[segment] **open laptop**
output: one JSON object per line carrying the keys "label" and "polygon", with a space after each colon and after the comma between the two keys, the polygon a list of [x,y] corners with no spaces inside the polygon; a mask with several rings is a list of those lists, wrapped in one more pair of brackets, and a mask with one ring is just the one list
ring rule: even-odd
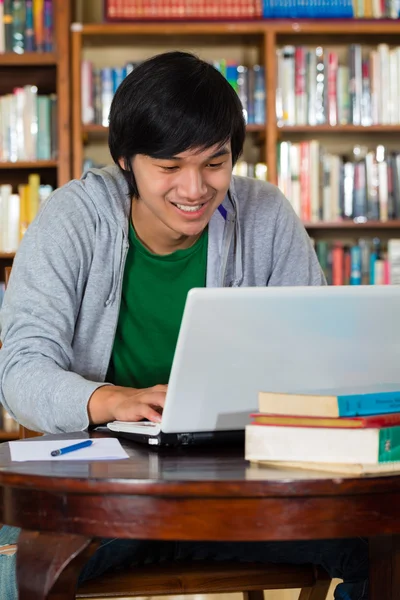
{"label": "open laptop", "polygon": [[115,422],[108,424],[109,429],[129,438],[156,446],[195,444],[242,439],[250,413],[258,409],[258,391],[318,393],[350,393],[400,389],[400,286],[349,286],[345,287],[309,287],[221,288],[192,289],[188,294],[173,362],[161,425],[148,422],[130,423]]}

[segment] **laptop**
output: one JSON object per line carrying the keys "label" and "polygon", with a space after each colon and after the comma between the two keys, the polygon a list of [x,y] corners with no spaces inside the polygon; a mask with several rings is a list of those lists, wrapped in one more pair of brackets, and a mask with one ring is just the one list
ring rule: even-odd
{"label": "laptop", "polygon": [[243,440],[245,426],[250,420],[250,413],[258,410],[258,391],[312,393],[355,393],[397,390],[400,386],[400,286],[331,286],[327,287],[272,287],[192,289],[188,294],[174,357],[161,424],[145,421],[136,423],[114,422],[108,424],[108,429],[122,436],[154,446],[217,443]]}

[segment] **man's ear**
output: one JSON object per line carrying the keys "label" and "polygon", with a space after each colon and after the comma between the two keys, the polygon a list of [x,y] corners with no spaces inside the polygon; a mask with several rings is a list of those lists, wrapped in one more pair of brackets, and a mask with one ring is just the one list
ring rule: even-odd
{"label": "man's ear", "polygon": [[118,161],[118,163],[121,169],[126,170],[125,164],[125,160],[123,158],[119,158]]}

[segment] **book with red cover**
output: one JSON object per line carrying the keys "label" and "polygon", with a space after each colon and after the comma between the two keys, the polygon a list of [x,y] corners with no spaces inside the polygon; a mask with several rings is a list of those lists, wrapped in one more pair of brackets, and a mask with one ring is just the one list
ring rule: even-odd
{"label": "book with red cover", "polygon": [[108,21],[140,20],[144,21],[153,20],[245,20],[262,19],[262,0],[256,0],[213,0],[104,0],[105,4],[104,14]]}
{"label": "book with red cover", "polygon": [[289,415],[277,415],[266,413],[254,413],[250,415],[252,419],[251,425],[299,427],[334,428],[356,429],[365,428],[374,428],[378,429],[400,425],[400,413],[391,413],[378,415],[351,417],[316,417]]}

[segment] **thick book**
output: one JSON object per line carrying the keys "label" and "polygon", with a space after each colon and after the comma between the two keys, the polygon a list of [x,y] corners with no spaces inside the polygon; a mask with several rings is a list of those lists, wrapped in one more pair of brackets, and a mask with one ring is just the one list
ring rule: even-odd
{"label": "thick book", "polygon": [[245,459],[251,461],[296,461],[327,463],[364,464],[377,464],[400,460],[400,426],[380,428],[348,429],[305,427],[292,427],[247,425],[245,431]]}
{"label": "thick book", "polygon": [[379,428],[400,426],[400,413],[391,413],[380,415],[374,415],[362,417],[314,417],[291,415],[277,415],[261,413],[253,413],[251,416],[253,425],[268,426],[295,427],[322,427],[346,429]]}
{"label": "thick book", "polygon": [[258,407],[260,412],[278,415],[289,415],[323,417],[349,417],[373,415],[400,412],[400,388],[399,391],[388,391],[368,393],[337,395],[331,394],[306,394],[263,392],[259,392]]}

